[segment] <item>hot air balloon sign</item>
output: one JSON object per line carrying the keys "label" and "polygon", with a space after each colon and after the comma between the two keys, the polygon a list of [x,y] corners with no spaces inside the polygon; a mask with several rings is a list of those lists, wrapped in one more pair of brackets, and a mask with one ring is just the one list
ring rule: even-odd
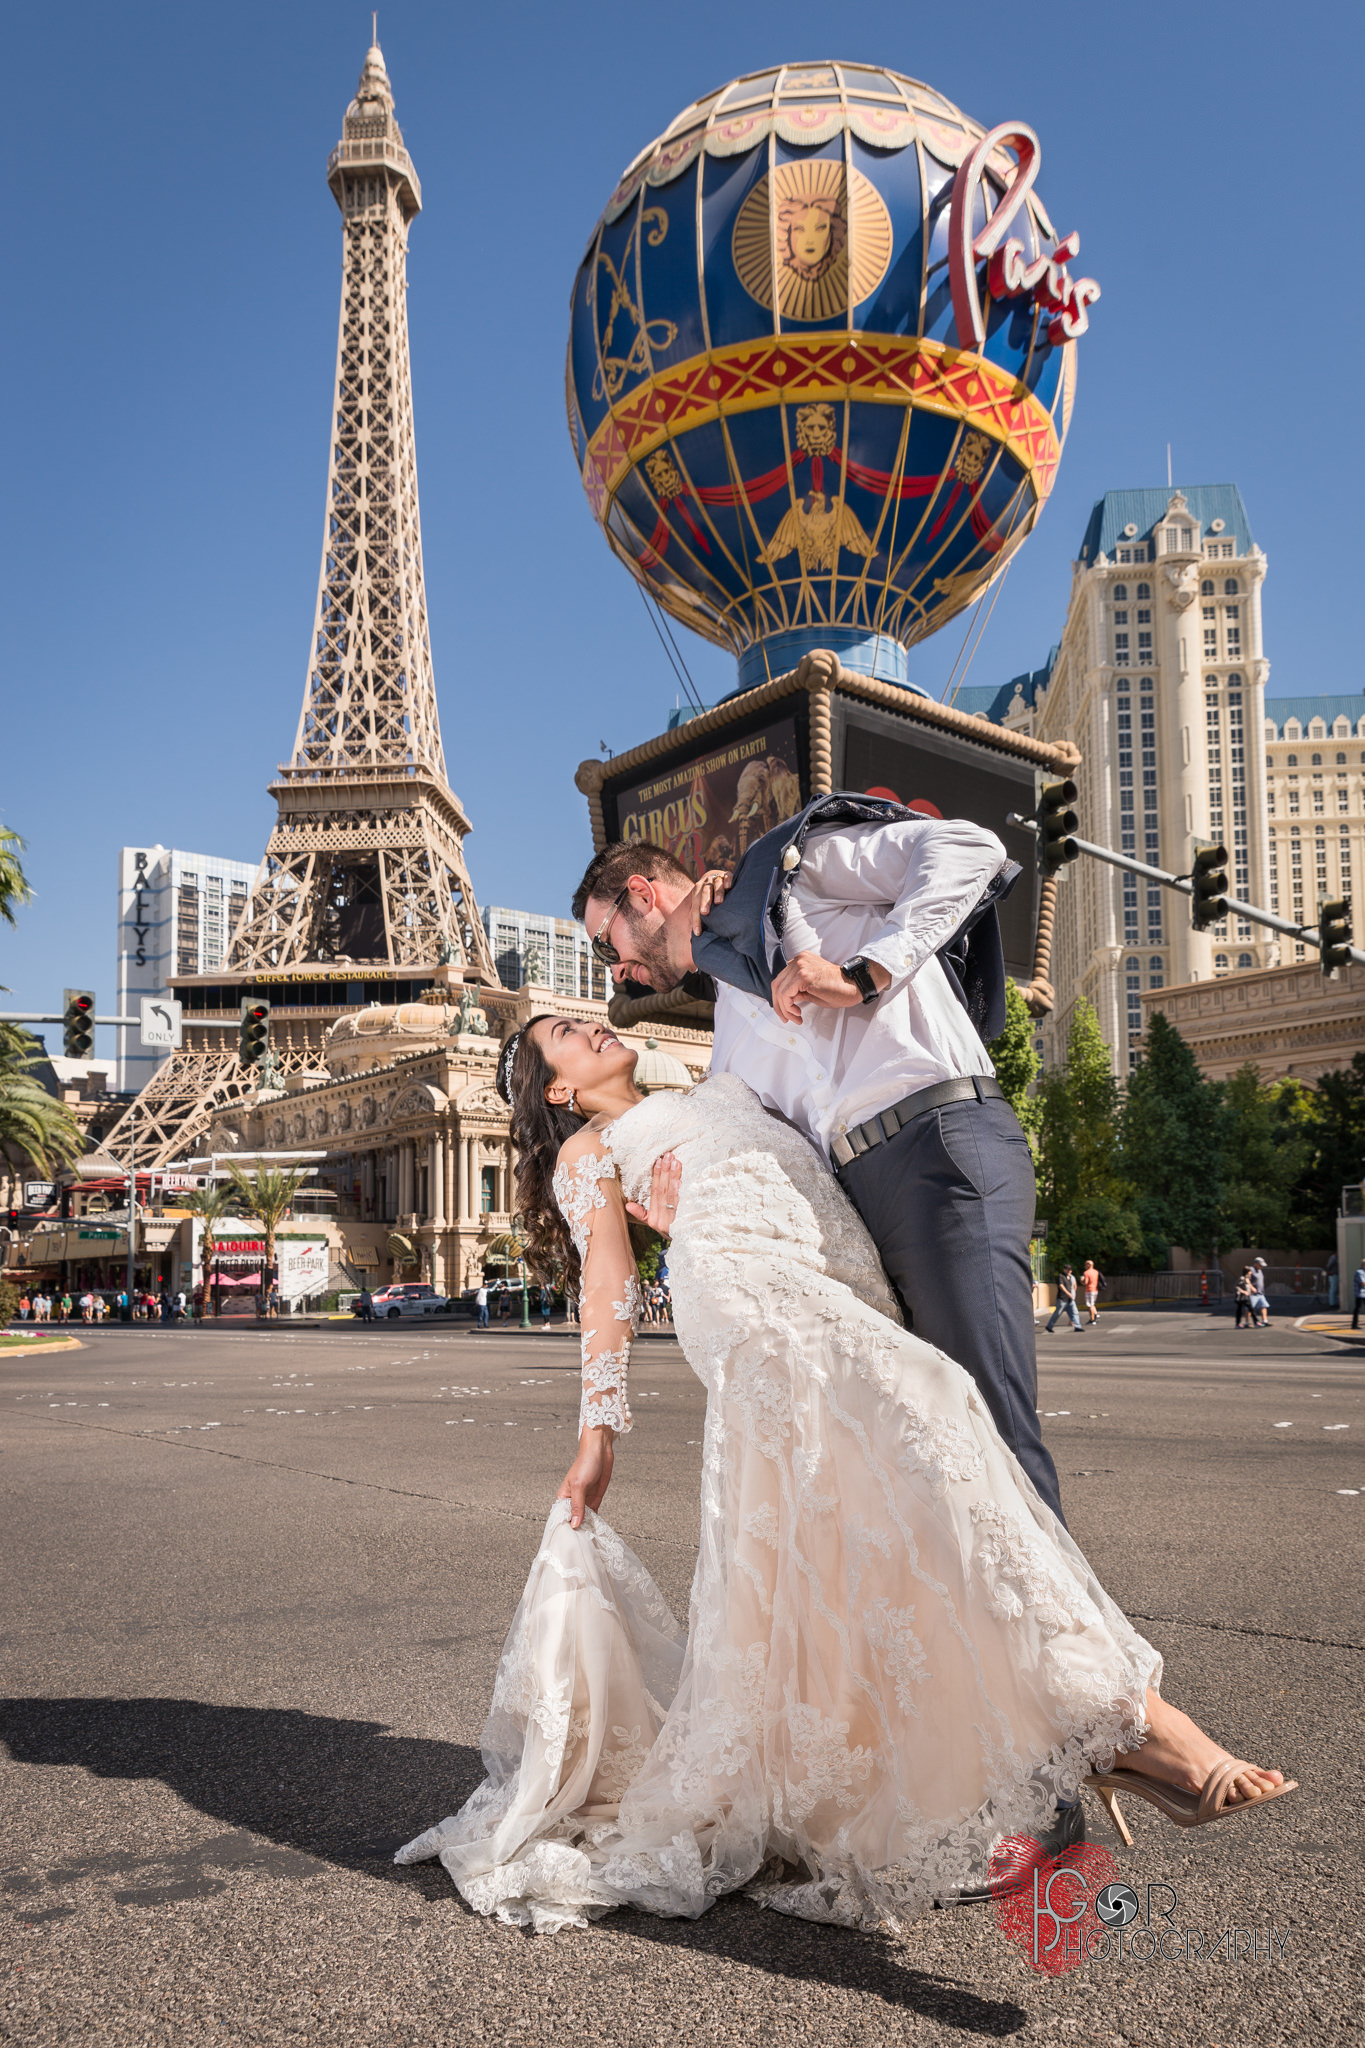
{"label": "hot air balloon sign", "polygon": [[848,667],[908,682],[908,649],[980,595],[1029,533],[1052,487],[1074,399],[1076,346],[1100,287],[1071,271],[1080,240],[1055,234],[1036,187],[1041,151],[1033,129],[1013,121],[987,132],[923,84],[874,67],[832,63],[782,68],[740,79],[687,109],[629,168],[602,214],[574,283],[567,371],[568,422],[587,498],[616,555],[669,613],[738,657],[742,687],[789,668],[813,645],[832,647]]}

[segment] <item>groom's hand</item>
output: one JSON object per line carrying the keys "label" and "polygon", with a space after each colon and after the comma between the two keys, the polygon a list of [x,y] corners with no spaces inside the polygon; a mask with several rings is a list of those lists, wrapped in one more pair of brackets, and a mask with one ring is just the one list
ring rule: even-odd
{"label": "groom's hand", "polygon": [[[844,976],[839,965],[826,961],[818,953],[802,952],[793,959],[774,980],[772,986],[772,1005],[781,1021],[802,1023],[804,1003],[836,1009],[860,1005],[862,998],[857,986]],[[888,970],[875,963],[869,963],[871,974],[879,989],[883,990],[889,985],[891,977]]]}

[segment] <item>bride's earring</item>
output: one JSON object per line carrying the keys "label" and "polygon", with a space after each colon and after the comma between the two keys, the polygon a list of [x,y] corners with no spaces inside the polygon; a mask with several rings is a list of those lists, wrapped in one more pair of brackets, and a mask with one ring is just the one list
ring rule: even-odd
{"label": "bride's earring", "polygon": [[571,1113],[578,1114],[575,1092],[571,1088],[566,1106]]}

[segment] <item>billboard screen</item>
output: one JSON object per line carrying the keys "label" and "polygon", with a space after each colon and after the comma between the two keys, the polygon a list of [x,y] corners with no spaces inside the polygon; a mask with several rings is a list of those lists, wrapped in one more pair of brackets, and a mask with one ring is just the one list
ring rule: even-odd
{"label": "billboard screen", "polygon": [[671,853],[696,878],[707,869],[732,865],[754,840],[802,808],[802,754],[796,716],[778,717],[741,737],[709,738],[690,759],[654,764],[643,778],[603,789],[609,837],[626,840],[647,840]]}
{"label": "billboard screen", "polygon": [[930,816],[965,818],[995,831],[1024,872],[999,911],[1006,970],[1021,982],[1031,977],[1034,951],[1036,845],[1032,834],[1004,824],[1007,812],[1030,813],[1035,802],[1033,769],[1025,762],[1015,763],[938,732],[914,733],[905,720],[884,718],[850,706],[844,719],[843,788],[895,799]]}

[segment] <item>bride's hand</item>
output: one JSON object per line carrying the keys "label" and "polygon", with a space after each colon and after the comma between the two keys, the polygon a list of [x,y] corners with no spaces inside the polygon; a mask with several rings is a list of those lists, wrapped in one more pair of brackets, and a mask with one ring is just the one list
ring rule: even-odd
{"label": "bride's hand", "polygon": [[609,1485],[613,1466],[613,1433],[609,1427],[584,1427],[581,1433],[578,1452],[555,1499],[571,1501],[570,1526],[576,1530],[582,1524],[585,1508],[598,1509]]}
{"label": "bride's hand", "polygon": [[734,877],[727,871],[713,870],[706,872],[695,886],[692,895],[692,933],[698,936],[703,930],[702,920],[705,914],[722,901]]}
{"label": "bride's hand", "polygon": [[652,1173],[650,1199],[648,1208],[638,1203],[626,1203],[629,1215],[645,1223],[659,1235],[666,1238],[671,1237],[680,1189],[681,1163],[672,1152],[666,1152],[655,1162]]}

